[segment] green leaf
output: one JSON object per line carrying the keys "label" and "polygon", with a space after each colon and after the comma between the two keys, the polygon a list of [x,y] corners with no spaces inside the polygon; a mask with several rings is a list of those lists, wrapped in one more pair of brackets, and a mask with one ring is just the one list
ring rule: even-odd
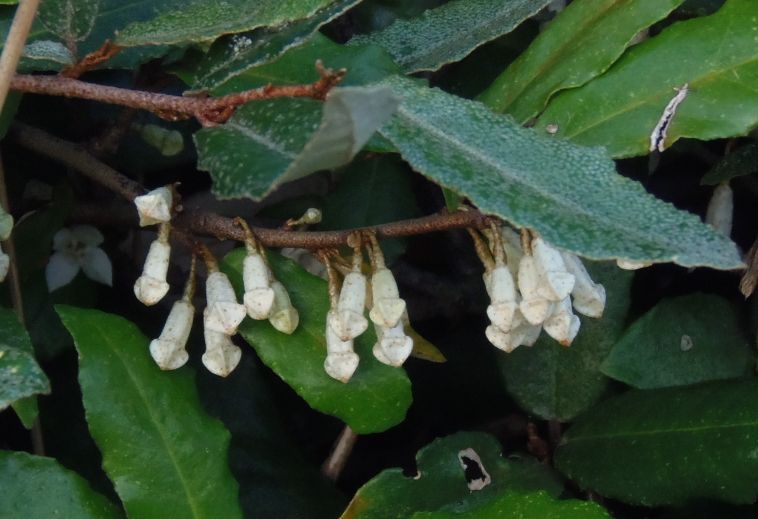
{"label": "green leaf", "polygon": [[511,114],[517,121],[524,123],[541,112],[552,95],[561,90],[580,86],[607,70],[633,41],[637,33],[665,17],[684,0],[633,0],[620,2],[616,0],[576,0],[564,9],[514,62],[481,94],[480,99],[494,110]]}
{"label": "green leaf", "polygon": [[696,499],[711,499],[737,503],[752,503],[758,494],[758,461],[755,438],[758,433],[758,378],[745,380],[722,381],[681,388],[671,388],[652,390],[634,390],[600,404],[576,421],[564,436],[556,453],[555,466],[584,489],[591,489],[604,496],[646,506],[677,505]]}
{"label": "green leaf", "polygon": [[231,475],[227,464],[228,432],[218,421],[207,416],[199,401],[191,372],[187,368],[170,373],[162,372],[153,362],[148,350],[148,339],[130,322],[120,317],[94,310],[62,306],[55,307],[73,338],[79,355],[79,378],[89,429],[103,456],[103,467],[114,483],[129,516],[153,517],[162,515],[168,510],[178,517],[242,517],[238,499],[238,485]]}
{"label": "green leaf", "polygon": [[604,75],[579,88],[561,94],[553,100],[538,121],[537,127],[543,129],[549,124],[558,125],[558,136],[583,145],[603,145],[614,158],[648,154],[651,133],[661,118],[665,107],[676,93],[674,89],[688,83],[690,91],[676,112],[668,130],[665,145],[669,147],[680,138],[686,137],[704,140],[744,135],[758,124],[758,98],[752,89],[758,81],[758,55],[755,42],[755,20],[758,15],[758,4],[753,0],[729,0],[718,12],[712,15],[675,24],[631,49]]}
{"label": "green leaf", "polygon": [[718,163],[705,174],[701,181],[701,184],[708,185],[715,185],[742,176],[752,174],[758,172],[758,142],[751,142],[735,150],[721,159]]}
{"label": "green leaf", "polygon": [[[271,29],[265,28],[256,30],[251,33],[234,35],[218,39],[192,72],[194,77],[192,84],[194,90],[205,90],[214,88],[249,69],[272,61],[288,50],[303,44],[322,26],[339,16],[359,2],[361,0],[338,0],[305,19],[293,22],[284,26]],[[308,65],[313,66],[314,61]]]}
{"label": "green leaf", "polygon": [[581,328],[574,342],[567,349],[544,334],[532,348],[521,347],[509,354],[499,352],[497,357],[508,392],[523,409],[544,419],[550,420],[569,421],[592,406],[606,393],[610,381],[600,372],[600,366],[623,331],[626,316],[629,308],[632,273],[618,269],[614,263],[592,264],[586,263],[592,278],[605,286],[607,293],[607,302],[604,314],[599,320],[581,316]]}
{"label": "green leaf", "polygon": [[499,0],[454,0],[437,8],[424,12],[422,16],[410,19],[397,19],[392,25],[381,31],[356,37],[349,43],[354,44],[375,44],[385,48],[400,66],[405,74],[424,70],[433,71],[448,63],[460,60],[481,45],[511,31],[521,23],[532,16],[549,3],[549,0],[512,0],[506,3]]}
{"label": "green leaf", "polygon": [[104,497],[91,489],[86,481],[74,472],[63,467],[54,459],[36,456],[21,452],[0,451],[0,517],[37,518],[63,517],[68,518],[116,518],[124,516],[115,506]]}
{"label": "green leaf", "polygon": [[[536,491],[542,490],[545,498],[554,501],[561,492],[561,485],[549,469],[531,458],[517,459],[504,459],[501,455],[501,447],[493,437],[479,432],[464,432],[438,439],[416,453],[416,477],[406,477],[401,468],[392,468],[383,471],[360,488],[343,514],[342,519],[391,519],[411,516],[415,512],[432,512],[452,506],[459,512],[466,512],[491,503],[507,495],[519,499]],[[479,490],[471,490],[468,483],[483,483],[481,479],[485,470],[491,481]]]}
{"label": "green leaf", "polygon": [[599,149],[583,148],[521,127],[508,117],[494,114],[479,103],[458,98],[435,89],[425,88],[405,79],[395,77],[380,83],[392,88],[403,101],[391,121],[381,130],[413,168],[440,184],[467,197],[484,212],[502,217],[516,226],[536,229],[551,243],[561,248],[594,259],[624,258],[639,261],[665,262],[672,261],[684,266],[705,265],[721,269],[738,268],[741,263],[735,244],[700,221],[697,216],[678,210],[648,194],[640,184],[617,174],[612,161]]}
{"label": "green leaf", "polygon": [[199,157],[198,168],[211,172],[214,193],[223,198],[249,197],[257,200],[263,198],[283,183],[297,179],[319,170],[334,168],[348,163],[381,125],[387,121],[397,106],[397,101],[389,88],[380,87],[348,87],[331,90],[324,104],[310,99],[277,99],[247,104],[239,109],[228,123],[221,126],[202,129],[194,135]]}
{"label": "green leaf", "polygon": [[46,394],[50,392],[50,387],[48,379],[37,363],[34,356],[31,342],[25,329],[19,322],[14,312],[5,308],[0,308],[0,410],[4,409],[23,398],[38,394]]}
{"label": "green leaf", "polygon": [[299,0],[283,2],[279,0],[259,0],[254,3],[245,0],[208,0],[195,2],[177,9],[162,13],[152,19],[133,24],[120,32],[116,40],[116,44],[128,47],[145,45],[170,44],[211,41],[222,35],[249,31],[261,27],[278,26],[292,21],[309,17],[335,0]]}
{"label": "green leaf", "polygon": [[[272,268],[277,278],[286,286],[294,305],[300,313],[300,325],[291,336],[276,331],[268,322],[253,322],[246,320],[240,328],[241,335],[256,351],[261,360],[298,393],[313,409],[340,418],[359,434],[383,431],[401,422],[412,400],[409,381],[403,369],[386,366],[375,359],[371,351],[376,338],[370,330],[355,340],[355,348],[361,359],[359,367],[349,383],[344,384],[329,377],[324,371],[323,365],[326,355],[324,332],[328,305],[328,289],[325,281],[308,273],[292,261],[269,253]],[[238,288],[241,288],[241,271],[245,251],[239,248],[224,259],[224,269]]]}
{"label": "green leaf", "polygon": [[600,369],[607,375],[639,389],[649,389],[692,384],[705,381],[739,377],[747,374],[755,359],[744,337],[734,307],[720,296],[696,294],[663,300],[633,324],[616,344]]}
{"label": "green leaf", "polygon": [[92,30],[100,5],[100,0],[44,0],[39,7],[37,17],[45,28],[60,38],[69,45],[86,38]]}

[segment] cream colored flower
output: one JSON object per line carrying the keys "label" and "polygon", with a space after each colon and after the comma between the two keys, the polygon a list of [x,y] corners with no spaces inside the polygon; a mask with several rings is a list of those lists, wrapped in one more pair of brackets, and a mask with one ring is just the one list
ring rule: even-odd
{"label": "cream colored flower", "polygon": [[[241,351],[231,340],[230,336],[220,332],[210,329],[206,324],[204,327],[204,335],[206,350],[202,357],[202,361],[205,367],[212,373],[219,376],[224,377],[228,376],[237,366],[241,358]],[[208,308],[204,312],[204,323],[208,323]]]}
{"label": "cream colored flower", "polygon": [[269,317],[269,321],[275,329],[286,334],[292,334],[298,326],[299,322],[299,314],[292,304],[288,292],[282,283],[274,278],[270,286],[274,293],[274,298],[272,308]]}
{"label": "cream colored flower", "polygon": [[138,212],[140,226],[147,226],[162,223],[168,223],[171,219],[171,213],[173,202],[173,196],[171,188],[167,186],[159,187],[144,195],[135,197],[134,202]]}
{"label": "cream colored flower", "polygon": [[134,290],[135,295],[139,301],[148,306],[156,305],[167,293],[170,287],[166,280],[169,266],[171,248],[166,236],[162,233],[159,237],[151,243],[143,268],[143,274],[135,281]]}
{"label": "cream colored flower", "polygon": [[325,335],[326,339],[327,354],[324,364],[325,372],[331,377],[344,383],[348,382],[356,370],[360,359],[353,349],[353,339],[342,341],[335,331],[334,321],[338,319],[338,315],[331,309],[327,314]]}
{"label": "cream colored flower", "polygon": [[188,354],[186,350],[186,346],[193,322],[195,309],[190,301],[184,298],[174,303],[159,338],[151,341],[149,348],[152,357],[162,370],[174,370],[184,365],[188,359]]}
{"label": "cream colored flower", "polygon": [[335,318],[329,321],[337,336],[344,342],[355,338],[367,330],[368,322],[363,315],[365,309],[367,285],[365,276],[360,272],[355,270],[348,273],[344,278],[339,297]]}
{"label": "cream colored flower", "polygon": [[246,308],[237,302],[236,295],[227,275],[219,271],[212,271],[206,279],[206,297],[207,305],[204,315],[204,325],[206,329],[231,336],[235,334],[239,325],[246,315]]}

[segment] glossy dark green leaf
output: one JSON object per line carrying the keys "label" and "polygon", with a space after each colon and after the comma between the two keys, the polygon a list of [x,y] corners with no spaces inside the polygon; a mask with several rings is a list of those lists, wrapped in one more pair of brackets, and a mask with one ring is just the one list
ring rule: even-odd
{"label": "glossy dark green leaf", "polygon": [[436,182],[467,197],[484,212],[498,215],[516,226],[536,229],[550,242],[566,250],[594,259],[626,258],[641,261],[663,262],[672,261],[684,266],[705,265],[723,269],[740,267],[741,263],[735,244],[700,221],[697,216],[678,210],[648,194],[640,184],[617,174],[613,163],[601,150],[577,146],[519,126],[511,118],[494,114],[480,103],[469,101],[395,77],[379,83],[390,87],[403,100],[395,115],[381,131],[413,167]]}
{"label": "glossy dark green leaf", "polygon": [[454,0],[411,19],[397,19],[393,24],[381,31],[354,38],[350,44],[375,44],[385,48],[400,66],[405,74],[425,70],[434,71],[448,63],[460,60],[481,45],[511,31],[522,22],[532,16],[549,3],[549,0],[514,0],[507,2],[500,0]]}
{"label": "glossy dark green leaf", "polygon": [[652,390],[634,390],[601,403],[576,421],[564,436],[556,453],[555,462],[558,469],[584,489],[590,489],[604,496],[635,504],[650,506],[682,504],[689,500],[712,499],[735,503],[752,503],[758,495],[758,459],[755,440],[758,434],[758,378],[744,380],[722,381],[681,388],[671,388]]}
{"label": "glossy dark green leaf", "polygon": [[257,200],[263,198],[283,183],[300,178],[319,170],[336,168],[347,163],[359,152],[376,130],[387,121],[397,106],[397,101],[389,87],[349,87],[333,89],[328,95],[325,104],[309,99],[276,99],[248,104],[240,108],[226,124],[201,130],[194,135],[199,157],[198,167],[210,172],[213,182],[213,192],[221,198],[249,197]]}
{"label": "glossy dark green leaf", "polygon": [[479,98],[496,111],[509,113],[519,122],[524,123],[541,112],[552,95],[559,91],[579,86],[601,74],[610,67],[633,41],[638,32],[665,17],[684,0],[678,0],[575,0],[563,10],[531,44],[495,81]]}
{"label": "glossy dark green leaf", "polygon": [[284,26],[271,29],[260,29],[247,34],[240,34],[222,38],[215,42],[208,53],[192,70],[193,79],[192,84],[195,90],[211,89],[252,68],[274,60],[288,50],[303,44],[322,26],[339,16],[359,2],[361,0],[338,0],[307,18],[293,22]]}
{"label": "glossy dark green leaf", "polygon": [[595,404],[605,393],[610,382],[600,370],[600,366],[623,331],[630,300],[632,273],[620,269],[613,263],[586,263],[594,281],[604,284],[607,294],[607,304],[603,316],[598,319],[581,316],[581,327],[578,335],[570,347],[563,347],[544,333],[532,348],[521,347],[511,353],[498,353],[498,359],[508,391],[523,409],[544,419],[564,421],[569,421]]}
{"label": "glossy dark green leaf", "polygon": [[581,87],[556,96],[540,118],[536,127],[543,130],[549,124],[558,125],[558,136],[579,144],[605,147],[614,158],[648,154],[650,136],[662,116],[664,108],[677,92],[673,89],[689,84],[689,94],[679,106],[668,129],[665,146],[669,147],[680,138],[687,137],[705,140],[744,135],[758,124],[758,98],[753,89],[758,80],[758,61],[755,38],[755,20],[758,15],[758,4],[753,0],[729,0],[716,14],[675,24],[631,49],[605,74]]}
{"label": "glossy dark green leaf", "polygon": [[148,350],[149,340],[130,322],[120,317],[95,310],[56,306],[59,315],[73,337],[79,356],[79,378],[89,429],[103,455],[103,467],[113,482],[129,516],[151,517],[165,514],[167,509],[178,517],[242,517],[238,500],[238,486],[228,468],[227,452],[230,434],[220,423],[206,414],[199,401],[191,372],[187,369],[163,373],[153,362]]}
{"label": "glossy dark green leaf", "polygon": [[194,2],[158,15],[151,19],[133,24],[120,32],[116,40],[117,44],[129,47],[134,46],[211,41],[222,35],[249,31],[260,27],[277,26],[296,20],[312,16],[319,10],[329,5],[335,0],[297,0],[283,2],[279,0],[261,0],[251,3],[247,0],[207,0]]}
{"label": "glossy dark green leaf", "polygon": [[[386,469],[360,488],[343,514],[342,519],[390,519],[413,516],[414,512],[430,512],[450,510],[473,513],[478,508],[488,506],[506,496],[511,496],[520,505],[525,503],[525,496],[534,496],[534,492],[543,491],[540,499],[555,502],[562,489],[560,484],[547,467],[530,458],[502,458],[500,445],[492,436],[478,432],[464,432],[436,440],[419,451],[416,458],[417,473],[415,477],[406,477],[400,468]],[[469,484],[480,484],[478,490],[470,489]],[[489,477],[489,482],[484,482],[485,472]],[[437,517],[433,514],[422,517]]]}
{"label": "glossy dark green leaf", "polygon": [[727,300],[715,295],[696,294],[663,300],[633,324],[619,340],[602,366],[602,371],[607,375],[637,388],[648,389],[692,384],[705,381],[739,377],[746,374],[753,364],[754,356],[744,336],[734,307]]}
{"label": "glossy dark green leaf", "polygon": [[712,168],[702,178],[701,183],[707,185],[715,185],[733,178],[747,175],[758,172],[758,142],[751,142],[735,150],[731,153],[725,156]]}
{"label": "glossy dark green leaf", "polygon": [[22,452],[0,451],[0,517],[9,518],[43,518],[60,517],[82,519],[114,518],[123,517],[122,512],[104,497],[91,489],[86,481],[74,472],[63,467],[54,459],[32,455]]}
{"label": "glossy dark green leaf", "polygon": [[[383,431],[401,422],[412,400],[410,382],[404,370],[387,366],[376,360],[371,351],[375,338],[372,331],[368,330],[355,341],[355,348],[361,359],[357,371],[347,384],[332,379],[325,372],[323,366],[326,355],[326,348],[324,335],[328,308],[328,294],[326,281],[308,273],[292,261],[270,254],[271,266],[277,278],[285,285],[300,316],[299,326],[291,336],[276,331],[268,322],[245,321],[240,328],[240,334],[255,350],[261,360],[289,385],[312,407],[321,412],[338,417],[359,434]],[[224,268],[237,287],[241,287],[241,267],[245,250],[239,249],[229,254],[224,261]]]}
{"label": "glossy dark green leaf", "polygon": [[19,322],[14,312],[5,308],[0,308],[0,410],[4,409],[15,402],[33,395],[50,393],[50,387],[48,379],[35,360],[31,342],[25,329]]}

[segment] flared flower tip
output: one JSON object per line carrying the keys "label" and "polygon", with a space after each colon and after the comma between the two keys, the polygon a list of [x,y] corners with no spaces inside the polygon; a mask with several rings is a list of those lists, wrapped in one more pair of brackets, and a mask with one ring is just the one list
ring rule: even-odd
{"label": "flared flower tip", "polygon": [[274,301],[269,320],[273,327],[284,334],[291,334],[295,331],[299,324],[299,312],[293,307],[286,288],[278,280],[274,280],[271,285],[271,288],[274,292]]}
{"label": "flared flower tip", "polygon": [[405,334],[393,337],[383,337],[373,346],[373,354],[380,362],[395,367],[401,367],[411,354],[413,350],[413,339]]}
{"label": "flared flower tip", "polygon": [[211,273],[206,280],[206,292],[207,306],[204,316],[204,326],[211,330],[228,335],[234,335],[239,325],[245,317],[247,313],[245,306],[238,303],[232,285],[225,273],[217,271]]}
{"label": "flared flower tip", "polygon": [[338,353],[328,354],[324,362],[324,370],[330,377],[345,383],[349,382],[356,370],[360,360],[358,355],[353,352]]}
{"label": "flared flower tip", "polygon": [[543,324],[544,331],[563,346],[569,346],[577,335],[581,324],[580,319],[572,313],[570,299],[568,297],[557,306],[554,312]]}
{"label": "flared flower tip", "polygon": [[202,357],[202,361],[205,367],[212,373],[221,377],[226,377],[235,369],[241,358],[241,350],[231,342],[230,337],[222,333],[211,330],[205,327],[204,331],[206,350]]}
{"label": "flared flower tip", "polygon": [[171,210],[173,202],[173,196],[170,188],[166,186],[152,190],[147,194],[135,197],[134,202],[138,212],[140,226],[147,226],[162,223],[168,223],[171,219]]}
{"label": "flared flower tip", "polygon": [[519,345],[519,338],[516,334],[512,334],[504,331],[494,325],[490,325],[485,329],[485,334],[490,343],[499,349],[509,353],[516,349]]}
{"label": "flared flower tip", "polygon": [[255,288],[244,293],[243,302],[248,316],[253,319],[258,320],[268,319],[272,310],[275,294],[271,288]]}
{"label": "flared flower tip", "polygon": [[569,295],[574,287],[575,279],[573,275],[568,272],[564,260],[559,251],[548,244],[538,236],[532,242],[533,256],[535,260],[535,265],[540,277],[540,282],[538,286],[538,292],[547,299],[555,301],[560,301]]}
{"label": "flared flower tip", "polygon": [[170,287],[166,281],[143,275],[138,278],[134,286],[134,293],[138,300],[147,306],[151,306],[159,302],[167,293]]}
{"label": "flared flower tip", "polygon": [[513,325],[513,320],[515,313],[519,306],[515,301],[509,302],[494,303],[488,306],[486,310],[487,315],[492,323],[493,324],[502,330],[510,330]]}
{"label": "flared flower tip", "polygon": [[171,340],[153,339],[150,344],[149,349],[152,357],[161,370],[174,370],[183,366],[188,361],[188,354],[183,345]]}

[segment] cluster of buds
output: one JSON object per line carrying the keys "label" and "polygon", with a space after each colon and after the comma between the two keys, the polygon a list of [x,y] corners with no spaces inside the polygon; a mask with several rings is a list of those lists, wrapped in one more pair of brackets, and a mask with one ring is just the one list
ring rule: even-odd
{"label": "cluster of buds", "polygon": [[[4,210],[2,206],[0,206],[0,241],[5,241],[9,239],[12,231],[14,222],[13,217]],[[10,263],[10,257],[0,248],[0,282],[4,281],[9,269]]]}
{"label": "cluster of buds", "polygon": [[478,231],[470,230],[477,252],[485,267],[484,283],[491,302],[487,309],[487,314],[491,322],[485,332],[489,342],[508,353],[520,346],[532,346],[537,340],[542,330],[562,345],[569,346],[579,332],[580,320],[573,312],[596,318],[601,316],[605,306],[606,294],[603,286],[592,281],[585,267],[577,256],[557,250],[536,234],[525,231],[520,236],[510,229],[493,224],[491,229],[483,232],[489,240],[487,244]]}
{"label": "cluster of buds", "polygon": [[370,260],[372,272],[370,286],[362,270],[363,260],[361,234],[355,234],[349,238],[354,249],[351,266],[344,267],[342,286],[338,289],[337,273],[329,254],[322,253],[321,258],[325,265],[329,283],[330,309],[327,315],[325,332],[327,351],[324,367],[328,375],[343,382],[348,382],[357,369],[360,358],[354,350],[354,340],[368,329],[369,322],[364,315],[366,308],[370,307],[369,318],[373,324],[377,340],[373,347],[373,355],[382,363],[396,367],[401,366],[413,351],[413,340],[404,332],[408,321],[405,301],[399,297],[398,287],[390,270],[386,267],[383,254],[374,235],[370,234],[366,245]]}

